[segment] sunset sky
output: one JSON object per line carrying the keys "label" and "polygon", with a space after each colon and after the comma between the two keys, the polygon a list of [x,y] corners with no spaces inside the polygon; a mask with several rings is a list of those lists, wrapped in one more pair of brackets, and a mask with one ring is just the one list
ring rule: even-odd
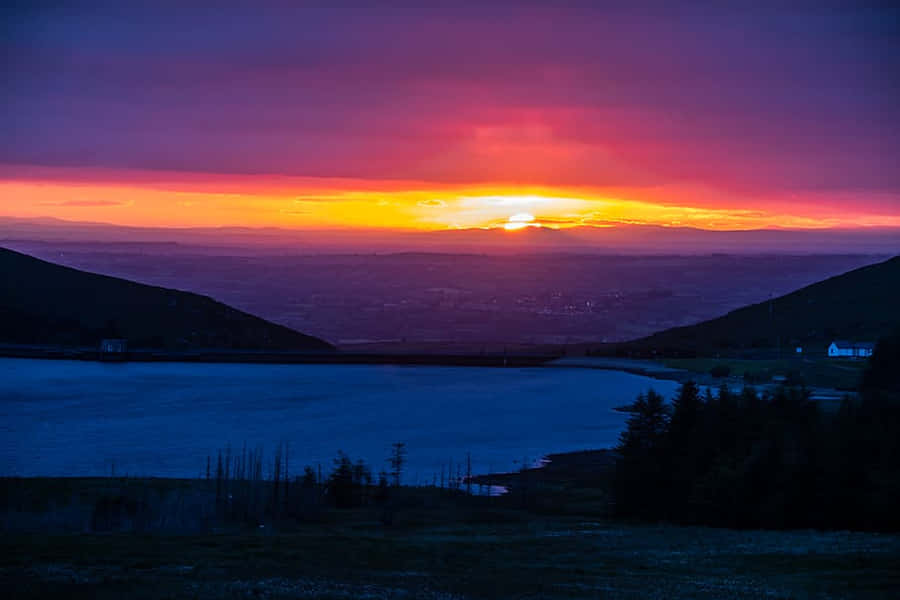
{"label": "sunset sky", "polygon": [[453,2],[440,9],[429,2],[222,2],[30,2],[3,14],[4,109],[0,114],[0,215],[154,226],[275,226],[291,228],[444,228],[603,225],[643,223],[716,229],[900,227],[900,11],[886,3],[748,3]]}

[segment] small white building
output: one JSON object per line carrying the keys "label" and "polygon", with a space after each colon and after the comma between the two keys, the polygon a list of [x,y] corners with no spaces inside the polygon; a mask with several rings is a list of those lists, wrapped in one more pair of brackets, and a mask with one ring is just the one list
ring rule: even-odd
{"label": "small white building", "polygon": [[104,354],[122,354],[127,352],[127,340],[123,339],[103,339],[100,344],[100,352]]}
{"label": "small white building", "polygon": [[854,342],[843,340],[834,340],[828,347],[828,357],[849,357],[853,358],[868,357],[872,355],[874,348],[874,343],[868,342]]}

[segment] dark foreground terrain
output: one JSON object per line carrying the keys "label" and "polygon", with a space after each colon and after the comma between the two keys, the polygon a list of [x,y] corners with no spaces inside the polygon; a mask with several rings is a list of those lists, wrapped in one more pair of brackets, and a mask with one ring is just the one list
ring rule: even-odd
{"label": "dark foreground terrain", "polygon": [[0,592],[6,598],[445,598],[891,598],[900,587],[900,536],[865,533],[798,531],[739,531],[706,528],[621,524],[584,516],[542,516],[510,509],[420,509],[407,511],[404,523],[386,528],[369,510],[344,511],[339,521],[302,524],[273,534],[267,527],[219,534],[190,535],[125,533],[45,535],[4,535],[0,543]]}
{"label": "dark foreground terrain", "polygon": [[1,543],[0,591],[8,598],[438,598],[889,598],[900,590],[900,537],[842,532],[751,532],[666,526],[632,526],[572,518],[531,519],[500,523],[425,524],[400,530],[387,530],[361,515],[358,521],[334,525],[311,525],[291,533],[269,534],[264,530],[240,535],[144,536],[129,534],[49,536],[5,536]]}
{"label": "dark foreground terrain", "polygon": [[612,466],[609,450],[555,455],[547,467],[472,483],[509,485],[509,493],[499,497],[467,495],[465,482],[447,482],[447,487],[356,488],[355,495],[327,498],[340,484],[333,473],[326,484],[297,482],[279,489],[286,508],[272,511],[272,481],[132,479],[2,479],[4,510],[0,543],[0,594],[8,598],[328,598],[893,598],[900,587],[900,535],[841,531],[823,532],[810,530],[752,531],[621,522],[610,519],[608,492],[595,476]]}

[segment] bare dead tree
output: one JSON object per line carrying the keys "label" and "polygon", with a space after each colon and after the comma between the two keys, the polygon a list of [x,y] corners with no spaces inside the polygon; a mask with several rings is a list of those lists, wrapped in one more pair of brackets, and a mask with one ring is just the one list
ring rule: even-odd
{"label": "bare dead tree", "polygon": [[389,461],[391,468],[391,475],[392,475],[395,487],[399,487],[401,483],[401,479],[402,471],[406,461],[406,456],[407,452],[405,443],[401,442],[397,442],[392,445],[392,452]]}

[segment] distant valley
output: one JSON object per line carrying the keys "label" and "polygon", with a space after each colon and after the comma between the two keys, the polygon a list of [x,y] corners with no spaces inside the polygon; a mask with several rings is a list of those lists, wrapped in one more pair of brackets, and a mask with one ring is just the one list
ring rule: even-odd
{"label": "distant valley", "polygon": [[514,345],[552,345],[611,342],[640,338],[665,329],[696,323],[862,266],[885,260],[885,255],[731,255],[637,256],[549,254],[438,254],[431,253],[304,255],[287,248],[271,250],[185,246],[180,244],[60,242],[23,240],[3,242],[7,246],[59,264],[149,284],[202,294],[246,312],[342,346],[364,349],[449,350],[499,351]]}

